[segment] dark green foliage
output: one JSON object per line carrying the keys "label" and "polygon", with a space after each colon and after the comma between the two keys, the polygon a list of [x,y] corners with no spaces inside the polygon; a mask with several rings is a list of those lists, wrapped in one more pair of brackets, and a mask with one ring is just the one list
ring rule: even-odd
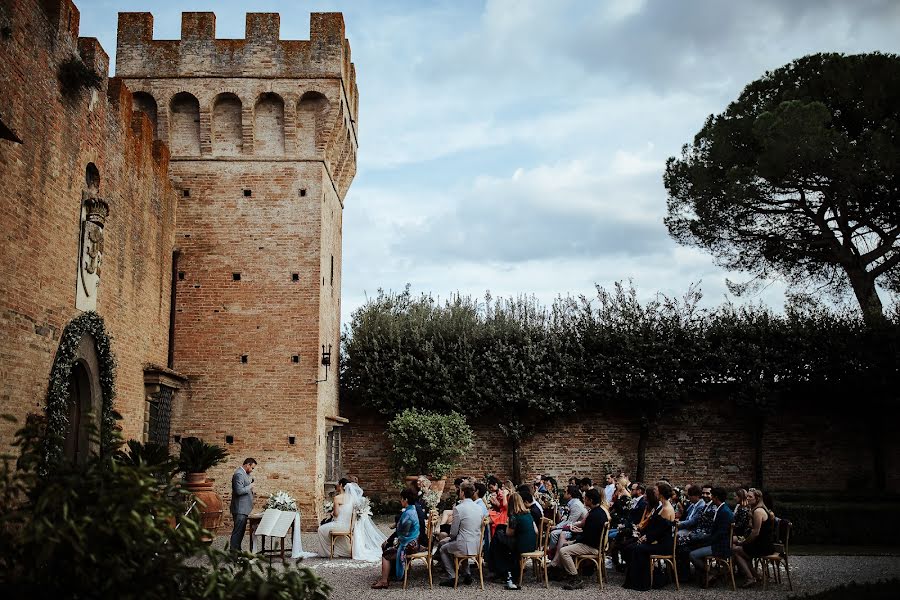
{"label": "dark green foliage", "polygon": [[229,455],[225,449],[217,445],[207,443],[196,437],[181,438],[178,465],[178,470],[184,473],[202,473],[225,461]]}
{"label": "dark green foliage", "polygon": [[410,408],[404,410],[388,423],[386,434],[392,445],[392,466],[395,474],[401,477],[409,475],[425,475],[438,478],[444,477],[457,465],[459,460],[471,449],[473,436],[472,430],[460,414],[452,411],[446,414],[432,411],[424,411]]}
{"label": "dark green foliage", "polygon": [[106,331],[103,318],[94,312],[86,312],[73,319],[63,332],[56,354],[51,372],[46,402],[46,437],[43,443],[41,472],[45,472],[53,466],[62,463],[66,433],[69,429],[68,406],[70,395],[69,382],[78,347],[83,336],[90,335],[94,341],[100,370],[99,375],[102,398],[99,438],[101,451],[106,452],[115,445],[115,414],[112,407],[115,396],[115,375],[116,363],[111,348],[111,341]]}
{"label": "dark green foliage", "polygon": [[114,457],[117,462],[125,466],[145,467],[157,477],[164,480],[171,479],[178,469],[178,463],[175,458],[170,455],[166,447],[153,443],[142,443],[135,440],[129,440],[126,445],[128,451],[122,450],[117,451]]}
{"label": "dark green foliage", "polygon": [[[44,476],[37,472],[43,461],[41,439],[46,433],[46,420],[32,417],[17,435],[18,460],[5,455],[0,473],[0,597],[146,599],[265,598],[325,599],[331,589],[307,568],[288,567],[279,572],[253,556],[213,550],[201,540],[204,532],[194,514],[183,515],[186,493],[169,479],[160,478],[150,463],[151,453],[135,447],[113,459],[113,451],[91,455],[84,465],[63,462]],[[153,450],[154,461],[161,456]]]}
{"label": "dark green foliage", "polygon": [[897,597],[897,592],[900,587],[900,579],[892,579],[879,581],[874,583],[858,583],[854,582],[814,594],[792,595],[788,598],[808,600],[892,600]]}
{"label": "dark green foliage", "polygon": [[62,92],[68,96],[76,96],[84,89],[100,89],[103,79],[95,70],[89,67],[79,58],[73,56],[60,64],[58,68],[58,77],[61,87]]}
{"label": "dark green foliage", "polygon": [[728,269],[746,271],[761,279],[780,274],[793,284],[816,282],[837,291],[852,289],[868,323],[881,320],[882,308],[874,283],[900,291],[900,56],[876,53],[860,55],[819,54],[803,57],[752,82],[722,114],[709,117],[691,145],[686,145],[680,158],[669,158],[664,179],[669,196],[666,223],[676,241],[708,250]]}

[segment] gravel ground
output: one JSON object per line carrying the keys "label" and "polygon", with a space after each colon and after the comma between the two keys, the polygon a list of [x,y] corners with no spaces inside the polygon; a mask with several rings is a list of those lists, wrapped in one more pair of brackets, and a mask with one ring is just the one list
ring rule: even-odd
{"label": "gravel ground", "polygon": [[[485,592],[481,592],[477,584],[457,590],[436,585],[442,576],[435,568],[435,588],[429,591],[427,576],[420,562],[411,572],[408,591],[404,591],[401,584],[392,583],[390,590],[371,590],[369,586],[380,575],[380,565],[342,559],[308,558],[298,563],[314,570],[333,586],[332,598],[336,600],[369,598],[400,599],[426,594],[430,598],[455,598],[462,594],[528,594],[536,592],[546,594],[542,583],[533,582],[527,569],[523,589],[519,592],[505,590],[500,584],[485,582]],[[820,591],[850,582],[870,582],[882,579],[900,578],[900,556],[791,556],[791,575],[795,594],[803,595]],[[731,585],[719,584],[707,591],[691,583],[684,585],[680,592],[676,592],[673,584],[662,590],[638,592],[621,588],[624,576],[611,569],[609,582],[605,584],[602,596],[606,598],[668,598],[673,595],[701,599],[732,597]],[[562,583],[550,581],[552,595],[575,600],[594,598],[601,592],[595,582],[578,591],[562,590]],[[737,594],[759,599],[789,597],[786,580],[782,585],[773,584],[764,592],[760,585],[750,589],[738,589]],[[315,534],[303,533],[304,550],[316,551]],[[214,545],[223,548],[227,537],[219,536]],[[296,561],[288,561],[286,568],[290,568]],[[742,578],[736,578],[739,586]]]}

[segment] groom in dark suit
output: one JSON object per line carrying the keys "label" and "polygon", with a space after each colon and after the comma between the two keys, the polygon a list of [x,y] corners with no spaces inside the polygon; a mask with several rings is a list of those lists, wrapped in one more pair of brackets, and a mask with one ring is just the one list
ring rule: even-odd
{"label": "groom in dark suit", "polygon": [[250,476],[258,462],[253,458],[247,458],[232,476],[232,492],[230,508],[234,523],[234,527],[230,541],[230,548],[240,552],[249,514],[253,511],[253,504],[254,489],[253,480]]}

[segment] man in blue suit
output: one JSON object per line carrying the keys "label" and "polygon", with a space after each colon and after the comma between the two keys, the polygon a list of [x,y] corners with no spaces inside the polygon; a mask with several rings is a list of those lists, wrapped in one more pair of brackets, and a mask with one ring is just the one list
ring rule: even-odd
{"label": "man in blue suit", "polygon": [[690,560],[696,569],[698,575],[705,571],[705,557],[712,556],[727,558],[731,556],[731,540],[729,539],[730,527],[734,520],[733,512],[725,502],[728,493],[721,487],[714,487],[711,492],[711,500],[716,512],[714,517],[711,533],[707,540],[709,544],[693,550],[689,554]]}

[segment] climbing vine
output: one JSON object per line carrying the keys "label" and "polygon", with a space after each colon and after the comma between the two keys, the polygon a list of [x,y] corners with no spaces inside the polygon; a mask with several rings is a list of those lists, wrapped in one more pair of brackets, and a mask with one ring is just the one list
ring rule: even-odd
{"label": "climbing vine", "polygon": [[102,398],[99,433],[100,448],[102,452],[114,447],[116,415],[113,410],[113,402],[115,394],[115,376],[116,362],[111,349],[111,341],[106,330],[103,318],[95,312],[86,312],[72,320],[64,330],[57,351],[50,377],[46,406],[47,425],[43,456],[44,462],[43,471],[48,471],[50,466],[60,464],[63,458],[65,438],[69,428],[68,407],[70,396],[70,376],[76,359],[79,343],[85,334],[91,335],[95,341],[99,370],[99,376]]}

